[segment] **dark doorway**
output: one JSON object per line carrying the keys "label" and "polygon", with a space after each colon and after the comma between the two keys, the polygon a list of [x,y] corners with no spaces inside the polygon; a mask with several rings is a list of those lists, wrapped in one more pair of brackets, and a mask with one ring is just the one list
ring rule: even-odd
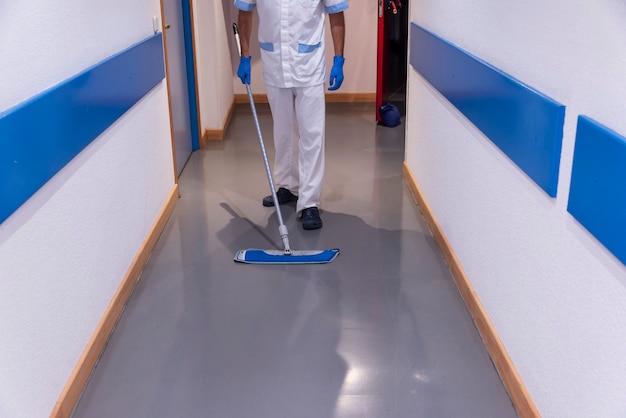
{"label": "dark doorway", "polygon": [[383,104],[392,103],[397,107],[401,115],[406,115],[406,90],[407,68],[407,51],[409,0],[379,0],[378,48],[377,89],[376,96],[377,120],[380,121],[380,115],[378,110]]}

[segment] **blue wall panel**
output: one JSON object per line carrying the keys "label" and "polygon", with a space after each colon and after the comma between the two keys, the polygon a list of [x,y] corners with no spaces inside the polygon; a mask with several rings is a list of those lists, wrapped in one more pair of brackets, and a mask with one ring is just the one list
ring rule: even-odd
{"label": "blue wall panel", "polygon": [[626,265],[626,138],[614,132],[584,116],[580,116],[578,120],[568,211],[603,244]]}
{"label": "blue wall panel", "polygon": [[410,64],[435,88],[475,125],[550,196],[556,197],[565,111],[565,107],[513,78],[417,25],[411,23]]}
{"label": "blue wall panel", "polygon": [[105,60],[77,75],[15,107],[0,114],[0,222],[2,222],[82,150],[136,103],[142,97],[165,77],[162,34],[158,33],[122,52]]}

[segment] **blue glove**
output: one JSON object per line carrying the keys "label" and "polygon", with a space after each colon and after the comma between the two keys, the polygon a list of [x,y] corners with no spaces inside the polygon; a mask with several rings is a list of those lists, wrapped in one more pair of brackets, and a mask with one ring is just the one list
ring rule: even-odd
{"label": "blue glove", "polygon": [[241,80],[242,84],[250,84],[251,76],[251,57],[241,57],[240,62],[237,73],[238,76]]}
{"label": "blue glove", "polygon": [[344,56],[335,56],[333,60],[333,65],[331,69],[329,82],[330,86],[329,86],[328,90],[336,90],[340,88],[344,80],[343,67],[345,60]]}

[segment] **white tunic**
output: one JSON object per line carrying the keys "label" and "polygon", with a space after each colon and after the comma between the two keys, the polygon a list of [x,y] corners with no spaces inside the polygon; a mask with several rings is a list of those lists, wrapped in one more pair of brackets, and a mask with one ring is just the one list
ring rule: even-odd
{"label": "white tunic", "polygon": [[235,0],[234,4],[239,10],[250,11],[256,8],[259,16],[259,25],[258,36],[261,52],[263,67],[264,80],[267,85],[283,88],[304,87],[323,84],[325,80],[326,69],[325,62],[325,15],[340,12],[348,8],[348,0]]}

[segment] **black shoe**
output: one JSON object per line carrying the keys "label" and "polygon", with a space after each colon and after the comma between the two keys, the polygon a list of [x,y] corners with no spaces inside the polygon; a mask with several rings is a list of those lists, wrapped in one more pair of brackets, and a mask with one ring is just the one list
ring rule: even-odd
{"label": "black shoe", "polygon": [[301,218],[304,230],[313,230],[321,228],[323,224],[321,219],[319,215],[319,211],[317,207],[310,207],[312,208],[307,208],[302,211]]}
{"label": "black shoe", "polygon": [[[292,193],[286,188],[280,187],[276,193],[278,200],[281,205],[291,202],[294,202],[298,200],[298,197]],[[272,194],[263,198],[262,204],[266,207],[270,207],[274,206],[274,200]]]}

